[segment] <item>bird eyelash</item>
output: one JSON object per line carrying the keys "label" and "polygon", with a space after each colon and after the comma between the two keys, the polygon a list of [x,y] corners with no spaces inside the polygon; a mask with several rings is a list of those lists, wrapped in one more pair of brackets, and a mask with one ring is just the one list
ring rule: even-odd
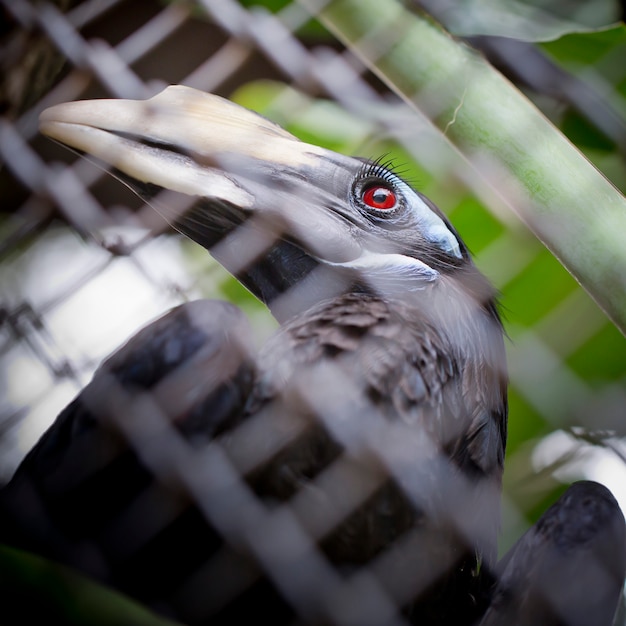
{"label": "bird eyelash", "polygon": [[406,172],[406,168],[401,169],[394,163],[393,159],[388,159],[388,152],[375,159],[371,160],[365,161],[359,173],[358,178],[362,180],[370,178],[378,178],[386,182],[391,186],[395,186],[400,178],[403,182],[409,182],[401,177]]}

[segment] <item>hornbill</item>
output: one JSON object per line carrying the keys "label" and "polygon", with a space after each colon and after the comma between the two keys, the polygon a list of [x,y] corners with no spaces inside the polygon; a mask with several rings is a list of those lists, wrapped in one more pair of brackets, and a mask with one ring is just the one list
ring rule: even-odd
{"label": "hornbill", "polygon": [[[473,624],[479,621],[494,597],[504,594],[505,575],[496,581],[496,548],[507,420],[506,379],[503,334],[492,287],[475,267],[462,240],[439,209],[382,162],[348,157],[302,142],[264,118],[220,98],[176,85],[147,101],[101,100],[53,106],[41,115],[41,132],[102,164],[166,217],[175,228],[197,241],[270,309],[282,327],[257,354],[253,348],[248,327],[239,310],[223,302],[198,301],[183,305],[145,329],[103,364],[92,380],[31,451],[0,496],[2,516],[0,539],[69,564],[186,623],[231,624],[262,617],[272,623],[341,624]],[[623,546],[622,518],[616,532]],[[621,515],[613,502],[610,518]]]}

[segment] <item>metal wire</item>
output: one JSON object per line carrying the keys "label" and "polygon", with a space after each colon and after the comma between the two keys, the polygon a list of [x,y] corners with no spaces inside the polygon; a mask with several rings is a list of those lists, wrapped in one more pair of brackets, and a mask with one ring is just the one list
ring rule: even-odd
{"label": "metal wire", "polygon": [[[32,444],[90,378],[99,362],[147,321],[176,304],[208,296],[224,298],[229,284],[227,275],[171,233],[160,217],[109,181],[107,175],[83,160],[59,163],[67,157],[37,136],[37,118],[47,106],[59,102],[95,97],[144,99],[172,82],[230,96],[239,86],[264,78],[281,81],[286,87],[275,106],[288,121],[301,113],[302,102],[327,99],[362,124],[359,147],[365,157],[380,142],[394,140],[435,179],[470,191],[485,204],[500,233],[479,251],[478,264],[505,294],[527,273],[531,273],[545,252],[496,197],[492,197],[426,122],[371,75],[361,61],[328,35],[320,41],[300,35],[312,14],[297,1],[274,13],[258,7],[247,8],[234,0],[205,0],[167,4],[149,0],[88,0],[72,3],[26,0],[0,0],[13,25],[1,42],[4,61],[11,61],[0,91],[4,113],[0,126],[2,216],[0,343],[0,386],[3,397],[0,416],[0,477],[6,481]],[[147,466],[166,481],[178,480],[209,521],[235,546],[242,546],[254,556],[258,565],[222,589],[224,599],[238,594],[258,578],[260,566],[299,614],[336,624],[405,623],[398,609],[415,589],[390,588],[386,582],[393,568],[383,560],[348,577],[337,573],[316,547],[316,541],[390,475],[406,483],[388,448],[379,448],[379,468],[361,482],[355,480],[358,457],[343,456],[313,481],[310,489],[274,509],[266,509],[242,478],[244,472],[218,444],[200,453],[171,427],[171,419],[148,394],[136,399],[107,379],[104,392],[93,391],[95,411],[107,414],[131,441],[146,441],[141,429],[167,434],[167,445],[137,446]],[[617,358],[613,380],[585,380],[572,364],[574,356],[602,349],[601,336],[610,323],[578,287],[564,294],[528,328],[510,327],[515,343],[510,348],[511,388],[532,419],[544,420],[546,432],[576,425],[617,434],[602,455],[623,455],[626,355]],[[532,441],[508,457],[504,521],[506,537],[514,537],[525,523],[522,505],[540,500],[545,466],[560,466],[558,455],[530,469]],[[216,554],[180,592],[181,601],[193,604],[193,596],[220,561],[236,558],[224,552]],[[334,499],[335,517],[316,517],[316,489]],[[254,327],[265,337],[273,323],[259,307],[249,306]],[[372,455],[374,442],[351,442],[354,432],[334,433],[352,451],[363,445]],[[57,60],[33,82],[36,56]],[[352,487],[349,503],[331,489],[346,479]],[[305,569],[293,570],[293,552],[304,556]],[[200,613],[225,600],[213,598],[197,608]],[[245,511],[234,518],[228,511]]]}

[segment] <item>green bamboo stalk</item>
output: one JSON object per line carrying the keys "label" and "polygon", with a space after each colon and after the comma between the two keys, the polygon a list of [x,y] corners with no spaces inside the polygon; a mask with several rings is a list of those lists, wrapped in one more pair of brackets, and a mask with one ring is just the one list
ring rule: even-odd
{"label": "green bamboo stalk", "polygon": [[589,293],[626,336],[626,199],[534,106],[531,102],[478,54],[452,37],[430,19],[408,11],[396,0],[330,0],[318,16],[333,33],[356,53],[395,91],[418,108],[436,125],[488,183],[496,190]]}

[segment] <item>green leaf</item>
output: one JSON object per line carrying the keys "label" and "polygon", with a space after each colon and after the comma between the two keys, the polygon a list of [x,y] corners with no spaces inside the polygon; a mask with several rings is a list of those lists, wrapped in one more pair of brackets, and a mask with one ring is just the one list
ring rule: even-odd
{"label": "green leaf", "polygon": [[626,76],[624,60],[626,56],[626,26],[622,24],[609,29],[583,34],[570,34],[552,42],[541,44],[541,49],[558,65],[577,80],[569,82],[569,104],[561,113],[559,118],[554,120],[571,141],[622,191],[626,191],[626,171],[624,163],[626,152]]}
{"label": "green leaf", "polygon": [[595,32],[565,34],[557,40],[541,43],[541,48],[547,52],[551,57],[570,71],[576,72],[584,68],[593,67],[595,72],[601,75],[613,85],[622,81],[622,94],[626,95],[626,77],[623,71],[624,54],[626,50],[626,26],[622,23],[608,28],[596,30]]}
{"label": "green leaf", "polygon": [[30,553],[0,544],[0,622],[3,626],[27,624],[60,624],[76,626],[175,626],[175,622],[157,616],[146,608],[111,589],[98,584],[70,569]]}
{"label": "green leaf", "polygon": [[568,4],[567,12],[559,12],[559,4],[553,1],[543,2],[522,2],[515,0],[457,0],[440,4],[436,1],[423,3],[452,34],[465,37],[480,35],[503,36],[528,41],[546,41],[556,39],[567,33],[578,32],[585,32],[606,26],[619,20],[618,5],[612,0],[594,0],[593,10],[589,10],[590,3],[580,1]]}

